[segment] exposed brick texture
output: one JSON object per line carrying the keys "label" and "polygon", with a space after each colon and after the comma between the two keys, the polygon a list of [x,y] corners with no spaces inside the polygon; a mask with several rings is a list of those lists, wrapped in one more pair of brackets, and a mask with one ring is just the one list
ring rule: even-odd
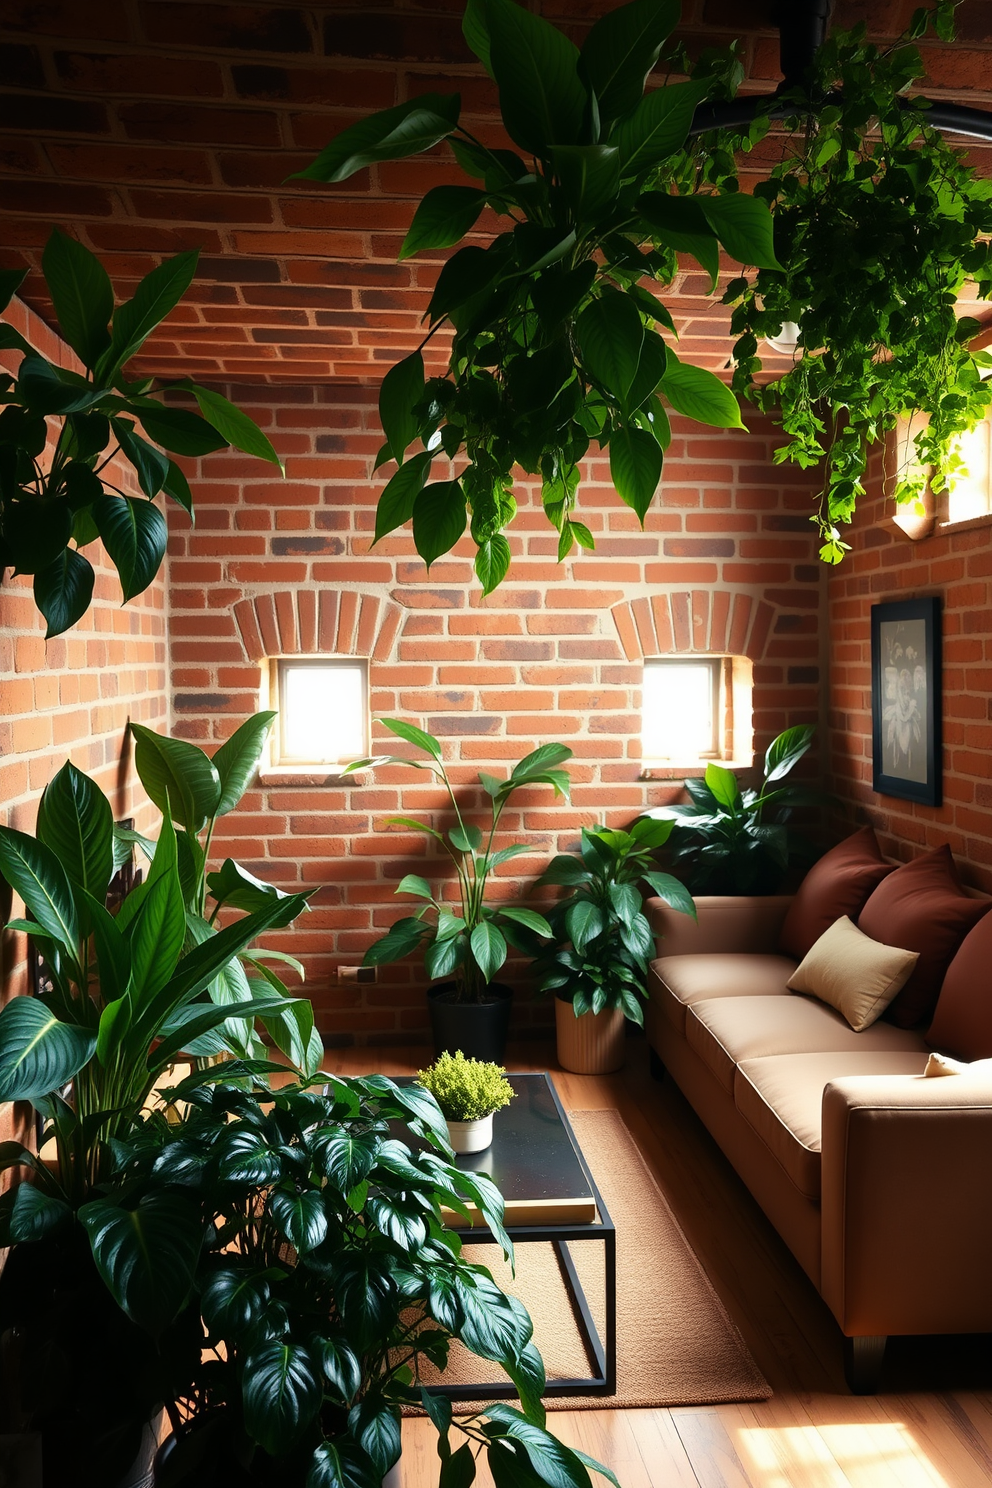
{"label": "exposed brick texture", "polygon": [[[5,578],[0,588],[0,821],[26,832],[34,831],[38,798],[46,783],[67,758],[96,779],[109,798],[118,818],[134,816],[140,830],[149,828],[157,817],[134,780],[125,732],[129,717],[159,729],[167,728],[166,665],[166,599],[163,575],[145,593],[122,609],[118,577],[97,543],[85,550],[96,571],[93,605],[77,626],[65,635],[45,643],[44,622],[34,606],[30,578]],[[4,316],[39,352],[61,365],[75,366],[72,356],[32,312],[15,300]],[[0,999],[25,989],[25,937],[11,933],[0,936]],[[137,493],[130,468],[115,460],[107,476],[124,489]],[[7,1136],[27,1116],[23,1110],[4,1106],[0,1136]],[[0,352],[0,371],[14,370],[20,357]],[[15,899],[15,914],[23,913]]]}
{"label": "exposed brick texture", "polygon": [[[386,476],[370,474],[381,439],[373,389],[235,389],[232,395],[262,423],[288,464],[284,483],[242,456],[226,453],[199,462],[196,529],[181,514],[171,523],[172,662],[179,732],[208,746],[225,739],[257,701],[264,657],[289,651],[369,656],[372,717],[403,716],[436,733],[471,813],[482,820],[478,768],[503,773],[535,745],[558,738],[574,750],[572,807],[538,788],[515,800],[503,819],[503,843],[521,838],[533,848],[497,876],[498,896],[525,896],[551,853],[574,845],[583,822],[628,823],[646,806],[677,798],[679,782],[641,781],[640,696],[642,655],[695,648],[748,653],[754,660],[754,722],[758,749],[787,724],[818,717],[819,638],[815,624],[821,582],[808,515],[810,491],[770,461],[775,432],[758,418],[754,434],[714,433],[677,418],[664,491],[642,530],[609,486],[605,460],[587,461],[581,513],[596,537],[596,552],[556,564],[556,540],[533,489],[521,484],[510,575],[486,601],[473,577],[468,539],[426,572],[406,531],[371,546],[376,499]],[[265,784],[220,824],[214,847],[286,887],[316,887],[310,914],[277,942],[303,955],[321,1029],[329,1042],[422,1040],[427,1036],[422,969],[414,962],[381,970],[377,986],[361,988],[335,980],[338,966],[357,963],[375,935],[410,908],[394,897],[395,885],[409,871],[440,873],[450,895],[454,886],[429,839],[385,825],[391,815],[441,812],[442,798],[426,776],[393,766],[340,784]],[[724,530],[719,551],[670,556],[664,545],[716,530]],[[521,994],[515,1012],[518,1033],[547,1025],[548,1007]],[[331,555],[310,547],[307,540],[327,531],[340,543]],[[384,753],[395,741],[376,727],[373,747]],[[523,968],[515,965],[509,978],[525,988]],[[279,540],[288,530],[299,540],[289,550]]]}
{"label": "exposed brick texture", "polygon": [[[327,0],[313,5],[194,3],[189,0],[6,0],[3,16],[0,193],[5,228],[0,265],[31,264],[26,298],[42,315],[52,317],[38,269],[41,249],[53,222],[68,226],[105,259],[122,294],[163,255],[195,246],[205,254],[194,288],[135,364],[142,371],[269,381],[377,381],[385,365],[420,339],[419,321],[443,255],[427,255],[397,267],[396,253],[423,190],[459,176],[445,145],[419,158],[381,165],[332,188],[291,180],[343,126],[420,93],[461,91],[466,127],[496,144],[496,90],[462,39],[458,5],[446,0]],[[768,4],[742,6],[729,0],[684,0],[679,34],[690,54],[739,39],[749,90],[768,91],[780,81],[777,37]],[[986,108],[992,103],[992,35],[987,0],[965,0],[958,8],[959,43],[926,45],[927,92]],[[668,297],[686,358],[720,369],[726,364],[729,314],[690,259]],[[890,39],[907,20],[915,0],[847,0],[834,6],[839,25],[865,19],[872,36]],[[579,40],[613,0],[540,0],[534,7]],[[723,557],[725,531],[687,529],[668,556]],[[746,183],[778,147],[766,140],[745,165]],[[989,148],[969,142],[971,157],[988,174]],[[436,336],[429,349],[432,368],[442,360],[445,338]],[[738,270],[726,263],[723,284]]]}
{"label": "exposed brick texture", "polygon": [[[861,819],[873,822],[885,850],[904,858],[947,842],[968,881],[992,892],[992,525],[979,525],[941,533],[914,544],[892,523],[893,504],[884,498],[877,460],[868,500],[864,500],[851,532],[852,551],[829,582],[831,652],[830,763],[834,789],[850,803]],[[874,793],[872,787],[870,608],[875,603],[937,595],[943,600],[943,805],[937,809]]]}

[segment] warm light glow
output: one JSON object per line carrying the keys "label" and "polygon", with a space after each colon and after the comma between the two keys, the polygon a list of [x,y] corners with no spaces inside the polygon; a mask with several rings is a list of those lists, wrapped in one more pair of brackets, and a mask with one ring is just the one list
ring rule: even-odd
{"label": "warm light glow", "polygon": [[992,492],[990,488],[990,421],[987,416],[972,430],[957,436],[954,447],[965,468],[950,477],[948,488],[948,520],[952,522],[965,521],[988,514],[992,505]]}
{"label": "warm light glow", "polygon": [[868,1485],[875,1481],[896,1484],[901,1488],[949,1488],[947,1481],[930,1463],[903,1422],[872,1421],[785,1427],[743,1428],[734,1434],[734,1443],[754,1488],[792,1488],[799,1470],[804,1488],[837,1488],[852,1483]]}
{"label": "warm light glow", "polygon": [[360,666],[281,663],[279,677],[279,705],[282,761],[313,763],[341,763],[363,756],[366,736],[363,670]]}
{"label": "warm light glow", "polygon": [[716,661],[694,662],[670,661],[646,662],[644,668],[642,750],[645,759],[676,759],[682,761],[695,760],[716,753],[715,674]]}

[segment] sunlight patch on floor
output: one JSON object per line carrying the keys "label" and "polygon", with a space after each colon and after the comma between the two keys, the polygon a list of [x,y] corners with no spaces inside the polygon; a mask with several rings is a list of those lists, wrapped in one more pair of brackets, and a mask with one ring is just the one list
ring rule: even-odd
{"label": "sunlight patch on floor", "polygon": [[799,1471],[805,1488],[883,1488],[951,1488],[946,1479],[930,1464],[908,1428],[903,1423],[880,1421],[800,1426],[741,1428],[735,1435],[735,1444],[753,1482],[761,1488],[792,1488]]}

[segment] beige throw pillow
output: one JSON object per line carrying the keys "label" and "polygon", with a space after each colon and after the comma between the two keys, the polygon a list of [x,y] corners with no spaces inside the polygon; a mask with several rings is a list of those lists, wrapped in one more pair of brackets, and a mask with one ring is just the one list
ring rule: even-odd
{"label": "beige throw pillow", "polygon": [[934,1052],[929,1055],[928,1062],[924,1072],[925,1077],[940,1077],[954,1075],[975,1076],[983,1078],[992,1078],[992,1058],[968,1062],[960,1061],[949,1056]]}
{"label": "beige throw pillow", "polygon": [[882,944],[863,933],[844,915],[837,920],[816,941],[786,984],[791,990],[808,994],[837,1009],[857,1033],[863,1031],[877,1019],[908,980],[919,958],[919,954]]}

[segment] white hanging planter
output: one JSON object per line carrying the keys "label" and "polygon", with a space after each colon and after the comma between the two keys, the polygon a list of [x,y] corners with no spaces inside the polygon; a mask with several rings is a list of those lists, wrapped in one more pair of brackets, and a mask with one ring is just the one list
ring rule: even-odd
{"label": "white hanging planter", "polygon": [[469,1121],[446,1120],[450,1143],[456,1153],[467,1154],[484,1150],[491,1145],[493,1138],[493,1114],[485,1117]]}

